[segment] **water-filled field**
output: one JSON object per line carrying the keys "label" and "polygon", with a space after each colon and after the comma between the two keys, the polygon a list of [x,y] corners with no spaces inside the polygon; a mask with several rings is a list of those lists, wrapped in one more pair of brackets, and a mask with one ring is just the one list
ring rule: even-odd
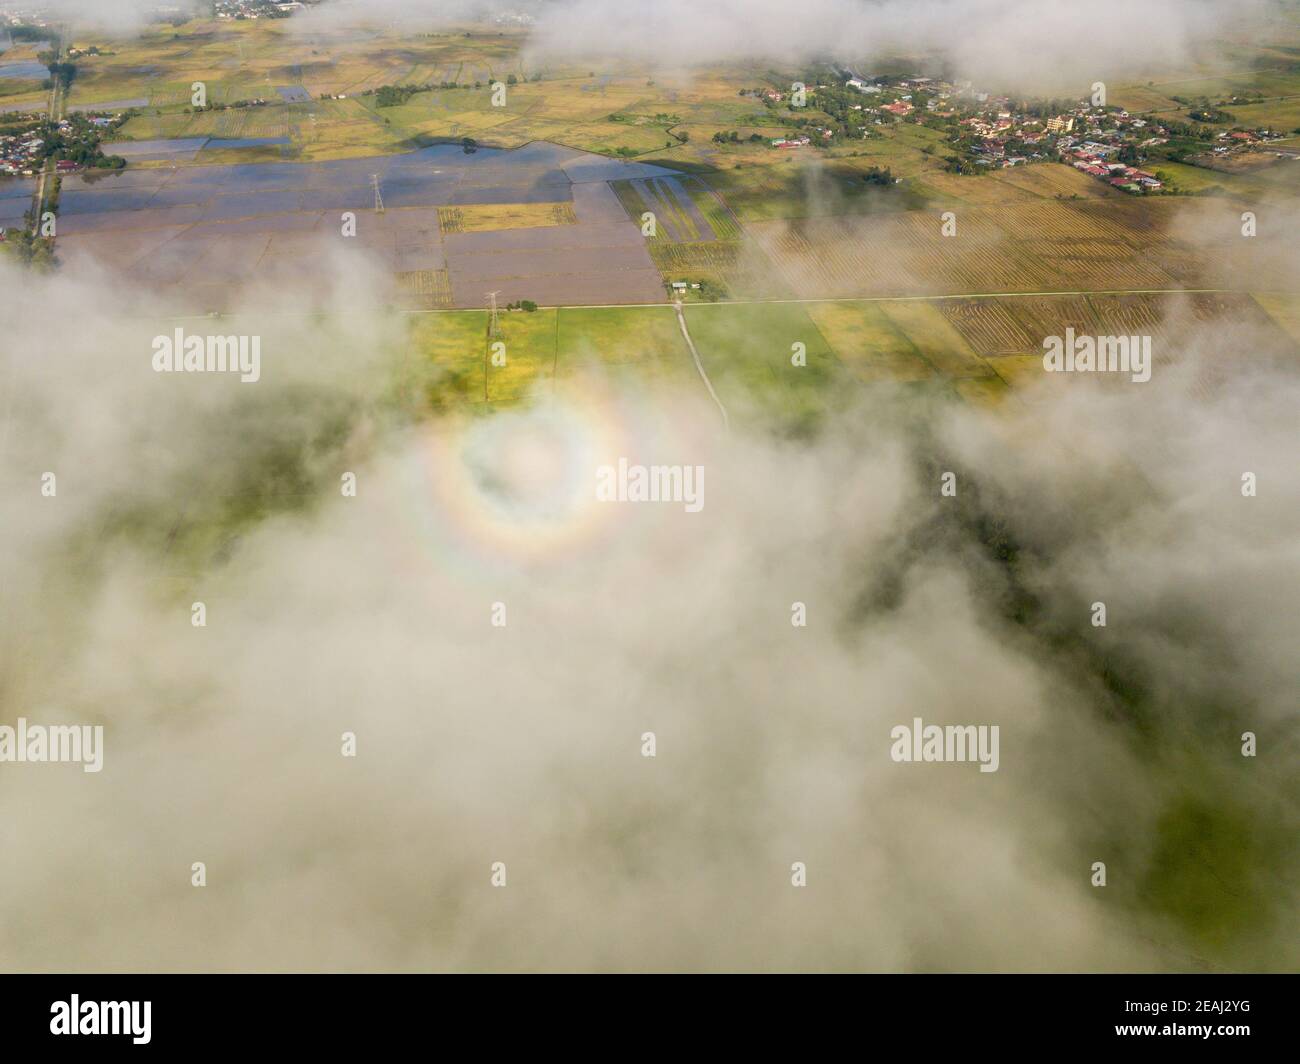
{"label": "water-filled field", "polygon": [[[540,303],[629,303],[662,301],[665,290],[639,231],[609,187],[611,180],[644,180],[673,176],[664,168],[617,161],[544,143],[511,151],[481,149],[468,154],[460,145],[439,145],[405,155],[323,162],[132,168],[122,172],[73,176],[63,181],[59,251],[65,260],[91,258],[190,296],[201,292],[202,310],[225,309],[245,284],[265,282],[280,271],[309,276],[332,250],[366,249],[390,274],[431,274],[409,280],[435,306],[481,307],[494,290],[502,303],[528,298]],[[134,157],[173,161],[196,156],[209,141],[136,142]],[[500,212],[481,212],[473,231],[444,231],[437,210],[498,204]],[[356,236],[344,236],[344,211],[356,214]],[[542,219],[526,205],[563,205]],[[377,178],[385,213],[374,212]],[[514,216],[529,218],[527,226],[513,227]],[[481,218],[501,217],[499,229]]]}

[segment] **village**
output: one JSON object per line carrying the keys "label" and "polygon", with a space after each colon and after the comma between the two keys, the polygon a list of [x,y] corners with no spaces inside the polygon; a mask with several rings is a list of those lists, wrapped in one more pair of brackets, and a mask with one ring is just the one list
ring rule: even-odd
{"label": "village", "polygon": [[284,18],[304,9],[306,5],[298,0],[215,0],[214,9],[215,17],[219,20],[253,20],[261,18]]}
{"label": "village", "polygon": [[32,176],[40,171],[46,157],[44,131],[46,124],[44,115],[9,115],[4,125],[0,125],[0,173],[12,176]]}
{"label": "village", "polygon": [[753,134],[744,139],[736,132],[720,132],[712,139],[719,144],[766,140],[772,149],[830,148],[881,136],[883,127],[906,121],[944,132],[954,152],[945,158],[951,171],[969,174],[1045,161],[1063,162],[1128,194],[1148,194],[1165,192],[1165,183],[1151,166],[1162,159],[1191,162],[1249,152],[1287,135],[1283,130],[1220,128],[1197,122],[1181,122],[1128,113],[1125,109],[1087,101],[1020,101],[975,90],[970,82],[950,82],[927,76],[869,77],[850,71],[834,71],[834,76],[809,77],[805,105],[833,122],[797,116],[796,89],[786,92],[771,87],[746,91],[764,101],[778,124],[792,126],[792,133],[773,138]]}
{"label": "village", "polygon": [[85,168],[118,169],[126,164],[118,157],[105,155],[101,147],[101,135],[124,121],[124,115],[116,117],[84,115],[78,112],[51,125],[44,114],[5,114],[0,121],[0,174],[18,177],[29,177],[39,173],[48,159],[54,158],[56,174],[75,173]]}

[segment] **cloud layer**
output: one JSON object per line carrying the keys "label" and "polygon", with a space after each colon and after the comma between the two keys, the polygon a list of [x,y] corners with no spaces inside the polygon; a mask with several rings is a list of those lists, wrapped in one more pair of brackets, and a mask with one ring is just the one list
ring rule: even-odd
{"label": "cloud layer", "polygon": [[[0,767],[1,834],[4,863],[0,955],[14,969],[1086,969],[1295,966],[1294,709],[1296,601],[1278,582],[1296,569],[1295,378],[1246,370],[1208,401],[1190,398],[1175,368],[1157,385],[1110,395],[1072,386],[995,416],[884,398],[829,424],[817,442],[795,444],[743,429],[725,437],[703,392],[632,394],[602,380],[485,421],[410,422],[390,397],[405,342],[390,318],[339,308],[312,318],[257,310],[221,324],[263,333],[263,379],[256,385],[151,374],[148,340],[162,326],[141,307],[127,320],[109,278],[4,274],[6,357],[0,719],[104,724],[105,771],[30,765]],[[618,458],[706,467],[705,510],[592,503],[595,463]],[[1001,769],[893,763],[889,729],[914,719],[1001,726]],[[958,472],[958,499],[939,496],[940,471]],[[1240,757],[1244,729],[1260,735],[1261,757]],[[1088,624],[1095,599],[1109,603],[1108,629]],[[1242,469],[1258,474],[1258,498],[1239,494]],[[39,495],[44,470],[59,472],[57,498]],[[1107,862],[1108,887],[1089,886],[1092,862]],[[340,495],[341,472],[357,472],[357,497]],[[191,627],[191,601],[206,603],[207,627]],[[208,886],[190,886],[192,862],[206,862]],[[357,734],[358,757],[340,756],[342,733]],[[808,887],[790,886],[794,861],[807,864]],[[794,601],[808,606],[808,627],[790,625]],[[643,733],[656,733],[657,757],[641,757]],[[496,861],[508,867],[506,888],[489,884]]]}
{"label": "cloud layer", "polygon": [[[956,74],[1007,89],[1077,89],[1082,96],[1094,81],[1176,69],[1230,39],[1250,40],[1259,33],[1270,10],[1266,0],[1152,0],[1141,4],[1107,0],[1081,5],[1064,0],[816,0],[795,4],[782,0],[720,0],[706,5],[676,0],[647,5],[626,0],[557,0],[540,4],[500,0],[332,0],[297,16],[288,25],[306,30],[361,25],[430,29],[508,13],[528,13],[535,18],[526,55],[537,64],[596,58],[640,61],[666,71],[751,59],[788,64],[823,58],[864,65],[889,56],[931,57],[949,63]],[[63,15],[100,27],[135,30],[158,9],[154,0],[55,0]]]}

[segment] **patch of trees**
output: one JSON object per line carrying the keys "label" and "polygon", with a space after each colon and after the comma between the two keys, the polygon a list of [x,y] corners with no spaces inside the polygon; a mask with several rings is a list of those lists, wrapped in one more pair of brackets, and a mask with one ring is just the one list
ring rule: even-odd
{"label": "patch of trees", "polygon": [[1199,122],[1220,124],[1235,122],[1235,116],[1228,111],[1210,107],[1203,107],[1189,111],[1189,117],[1193,120]]}
{"label": "patch of trees", "polygon": [[49,272],[56,264],[51,240],[35,236],[31,233],[23,230],[9,230],[4,234],[5,238],[0,244],[0,254],[5,254],[22,264],[40,272]]}
{"label": "patch of trees", "polygon": [[863,174],[863,180],[868,184],[883,186],[893,186],[895,180],[890,168],[873,166]]}
{"label": "patch of trees", "polygon": [[405,103],[418,93],[430,91],[429,86],[397,85],[385,85],[374,91],[377,97],[377,107],[390,107],[399,106]]}
{"label": "patch of trees", "polygon": [[1162,124],[1172,138],[1181,138],[1188,141],[1210,141],[1217,135],[1215,131],[1207,127],[1194,125],[1174,120],[1162,120]]}
{"label": "patch of trees", "polygon": [[1064,114],[1070,114],[1079,104],[1079,100],[1061,99],[1035,99],[1017,101],[1009,109],[1037,119],[1045,119]]}
{"label": "patch of trees", "polygon": [[[435,91],[467,90],[473,88],[482,89],[482,81],[462,85],[454,81],[443,81],[435,84],[431,82],[418,85],[387,85],[374,89],[363,90],[360,95],[365,96],[378,96],[377,106],[382,107],[397,106],[408,101],[413,96],[420,93]],[[507,84],[518,84],[518,79],[513,75],[509,75]],[[539,73],[533,80],[542,80]],[[321,98],[328,98],[327,93]]]}
{"label": "patch of trees", "polygon": [[[242,99],[227,103],[221,103],[211,102],[201,107],[186,107],[183,113],[200,113],[225,111],[229,109],[239,109],[252,107],[265,106],[267,102],[263,99],[256,99],[250,100]],[[327,95],[321,98],[328,98]]]}
{"label": "patch of trees", "polygon": [[956,155],[952,155],[945,158],[945,169],[950,172],[962,175],[971,175],[983,173],[985,168],[980,166],[972,158]]}
{"label": "patch of trees", "polygon": [[6,27],[9,35],[14,42],[48,42],[57,48],[61,42],[60,34],[52,27],[42,27],[30,24],[20,23]]}
{"label": "patch of trees", "polygon": [[77,75],[77,66],[74,62],[57,60],[57,52],[41,52],[37,60],[48,67],[50,77],[45,82],[46,88],[52,88],[56,82],[65,91],[70,88]]}

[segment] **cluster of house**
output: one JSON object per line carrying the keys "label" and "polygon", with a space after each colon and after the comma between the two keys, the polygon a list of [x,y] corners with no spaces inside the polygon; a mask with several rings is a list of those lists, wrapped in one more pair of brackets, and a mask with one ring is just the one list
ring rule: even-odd
{"label": "cluster of house", "polygon": [[[1054,157],[1056,153],[1075,160],[1080,169],[1127,189],[1152,191],[1162,187],[1156,176],[1132,167],[1123,167],[1108,160],[1126,143],[1142,149],[1168,141],[1165,128],[1122,110],[1110,111],[1082,103],[1072,111],[1045,118],[1016,112],[1009,97],[974,91],[970,82],[951,83],[929,77],[872,80],[854,75],[845,81],[847,87],[882,100],[876,107],[856,106],[866,113],[887,113],[898,119],[913,117],[959,118],[958,122],[976,165],[1003,168]],[[918,112],[920,98],[925,100],[923,111]]]}
{"label": "cluster of house", "polygon": [[494,22],[499,25],[530,26],[536,21],[533,15],[525,12],[504,12],[495,16]]}
{"label": "cluster of house", "polygon": [[44,28],[49,24],[46,12],[37,4],[18,5],[5,4],[0,6],[0,29],[10,26],[33,25]]}
{"label": "cluster of house", "polygon": [[[24,127],[20,132],[0,136],[0,174],[12,176],[33,176],[40,173],[50,153],[46,140],[48,128],[44,114],[23,115]],[[73,121],[65,118],[59,121],[56,128],[63,146],[98,143],[98,137]],[[110,117],[102,116],[85,116],[85,122],[99,130],[112,127],[122,116]],[[83,165],[68,159],[58,159],[55,164],[56,172],[62,175],[74,173],[84,169]]]}
{"label": "cluster of house", "polygon": [[1074,167],[1091,176],[1105,180],[1113,186],[1128,192],[1158,192],[1163,186],[1156,174],[1112,159],[1127,145],[1136,149],[1153,147],[1168,142],[1168,131],[1157,122],[1131,115],[1126,110],[1108,111],[1081,105],[1072,112],[1049,119],[1045,128],[1055,139],[1055,148],[1064,160],[1071,160]]}
{"label": "cluster of house", "polygon": [[[31,176],[41,170],[45,157],[45,141],[41,133],[43,122],[43,116],[33,116],[29,129],[13,134],[0,136],[0,173],[15,176]],[[66,121],[61,124],[61,128],[69,126]]]}
{"label": "cluster of house", "polygon": [[1242,130],[1226,131],[1219,134],[1217,138],[1219,142],[1212,150],[1213,155],[1224,156],[1250,150],[1260,145],[1283,138],[1286,134],[1268,129]]}
{"label": "cluster of house", "polygon": [[1104,179],[1127,191],[1155,191],[1163,187],[1154,174],[1112,161],[1125,145],[1143,149],[1168,142],[1168,132],[1164,127],[1121,110],[1110,111],[1082,104],[1072,111],[1044,119],[1013,112],[1005,99],[990,100],[990,110],[961,119],[959,124],[977,139],[971,150],[978,165],[1006,167],[1047,158],[1054,152],[1087,174]]}
{"label": "cluster of house", "polygon": [[1085,145],[1069,154],[1074,158],[1073,166],[1091,176],[1105,179],[1113,186],[1129,192],[1156,191],[1162,188],[1162,182],[1152,173],[1119,162],[1108,162],[1106,156],[1112,153],[1112,149],[1094,145]]}
{"label": "cluster of house", "polygon": [[306,5],[298,0],[215,0],[215,14],[218,19],[256,19],[262,17],[283,17],[304,9]]}
{"label": "cluster of house", "polygon": [[[958,112],[953,109],[958,98],[968,96],[981,102],[988,97],[972,94],[970,82],[952,83],[929,77],[912,77],[898,80],[888,84],[854,75],[846,80],[845,86],[866,95],[882,97],[879,106],[855,105],[853,109],[867,115],[887,113],[897,118],[905,118],[917,114],[916,100],[919,94],[925,93],[925,114],[941,118],[952,117]],[[878,118],[875,124],[883,124]]]}

